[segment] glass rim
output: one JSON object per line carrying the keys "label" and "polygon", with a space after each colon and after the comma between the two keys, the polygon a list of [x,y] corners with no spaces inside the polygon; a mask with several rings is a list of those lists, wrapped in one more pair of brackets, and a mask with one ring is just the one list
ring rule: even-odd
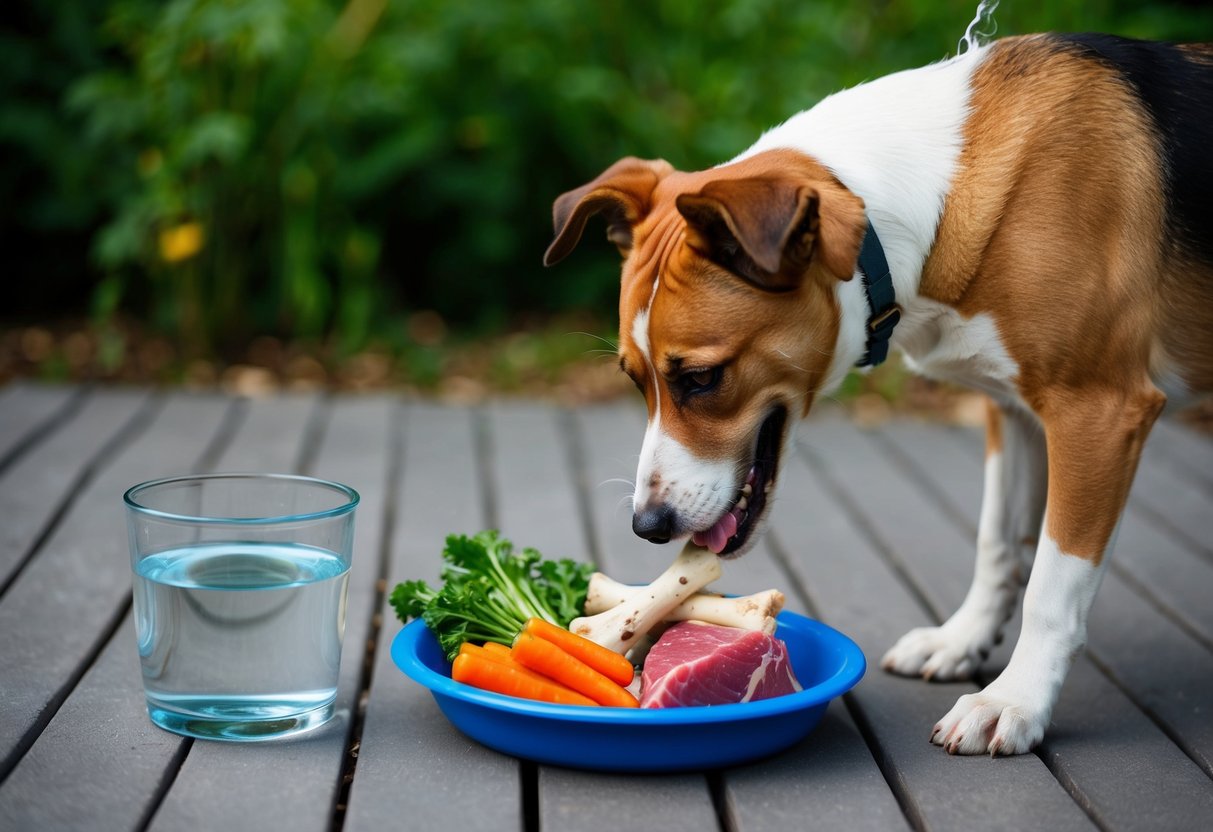
{"label": "glass rim", "polygon": [[[190,474],[167,477],[146,481],[135,485],[124,491],[123,500],[128,509],[139,514],[161,520],[202,525],[270,525],[313,521],[337,517],[352,512],[360,502],[360,495],[355,489],[338,482],[304,475],[248,472]],[[253,517],[227,517],[205,516],[175,513],[149,507],[138,502],[137,498],[140,493],[157,487],[191,481],[222,480],[250,480],[254,479],[291,482],[328,488],[346,496],[346,502],[333,508],[303,513]]]}

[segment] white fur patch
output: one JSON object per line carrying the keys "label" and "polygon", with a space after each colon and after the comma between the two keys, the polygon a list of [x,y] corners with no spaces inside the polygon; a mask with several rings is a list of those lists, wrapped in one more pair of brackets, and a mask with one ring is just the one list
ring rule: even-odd
{"label": "white fur patch", "polygon": [[712,460],[697,456],[676,440],[663,433],[658,422],[653,419],[646,429],[638,466],[636,489],[633,502],[636,511],[647,505],[663,504],[677,513],[679,533],[684,534],[707,529],[729,508],[740,484],[736,477],[736,466],[732,460]]}
{"label": "white fur patch", "polygon": [[1016,412],[1002,417],[1003,451],[987,454],[974,577],[966,598],[954,614],[942,626],[917,628],[904,635],[882,660],[882,668],[895,673],[942,680],[969,678],[997,642],[1018,598],[1018,591],[1032,558],[1024,548],[1039,536],[1047,486],[1047,465],[1043,434],[1029,414]]}
{"label": "white fur patch", "polygon": [[[809,154],[834,173],[842,183],[864,200],[866,213],[879,236],[891,269],[897,296],[902,303],[916,295],[923,265],[932,245],[963,142],[963,128],[969,113],[970,78],[987,51],[983,48],[929,66],[900,72],[836,93],[764,134],[740,159],[768,150],[790,148]],[[840,283],[837,291],[842,312],[842,331],[825,390],[832,389],[864,354],[864,327],[869,311],[858,279]],[[903,321],[893,339],[906,327]]]}
{"label": "white fur patch", "polygon": [[638,311],[633,320],[631,331],[632,340],[645,359],[648,371],[653,372],[652,359],[649,338],[649,310],[648,308]]}
{"label": "white fur patch", "polygon": [[1026,752],[1042,739],[1065,678],[1076,656],[1086,643],[1087,616],[1106,569],[1107,557],[1097,566],[1089,560],[1065,554],[1048,535],[1042,535],[1024,602],[1023,628],[1007,668],[980,693],[964,695],[934,729],[931,740],[957,754],[1016,754]]}
{"label": "white fur patch", "polygon": [[662,504],[676,513],[678,532],[683,535],[709,528],[731,505],[732,498],[741,484],[736,479],[735,465],[729,460],[714,460],[701,458],[664,432],[661,425],[661,409],[658,391],[659,379],[649,337],[650,309],[660,283],[657,279],[648,306],[633,317],[631,329],[632,340],[643,356],[652,379],[655,398],[653,415],[646,427],[638,464],[633,510],[639,512],[646,506]]}
{"label": "white fur patch", "polygon": [[993,318],[984,312],[967,319],[950,306],[920,297],[908,301],[904,307],[902,321],[895,332],[894,341],[904,354],[911,369],[927,376],[979,389],[1004,402],[1020,402],[1016,382],[1020,369],[1007,350]]}

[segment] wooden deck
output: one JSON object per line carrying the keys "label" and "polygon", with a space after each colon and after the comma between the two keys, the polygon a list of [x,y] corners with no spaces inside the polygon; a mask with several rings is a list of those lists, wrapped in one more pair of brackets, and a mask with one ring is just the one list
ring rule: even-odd
{"label": "wooden deck", "polygon": [[[926,741],[932,724],[973,684],[933,684],[890,677],[874,666],[883,652],[906,629],[943,618],[960,602],[970,578],[981,484],[981,436],[973,431],[900,421],[866,432],[829,413],[803,424],[786,464],[771,532],[755,552],[727,566],[720,588],[738,592],[783,587],[793,609],[818,617],[856,638],[869,659],[868,675],[801,745],[775,758],[738,769],[671,776],[615,776],[536,766],[486,750],[451,729],[427,693],[394,669],[386,647],[400,626],[385,607],[383,590],[408,577],[436,578],[444,535],[490,527],[550,555],[592,559],[621,581],[648,581],[674,556],[632,536],[624,500],[644,425],[638,402],[568,411],[530,402],[454,408],[384,396],[358,398],[293,395],[251,400],[174,392],[17,385],[0,392],[0,829],[443,830],[526,830],[1049,829],[1213,829],[1213,442],[1171,422],[1160,424],[1150,439],[1110,570],[1092,614],[1089,648],[1070,675],[1045,743],[1036,754],[1004,759],[950,757]],[[302,740],[243,746],[186,740],[151,726],[144,708],[130,609],[131,581],[120,494],[135,482],[162,475],[209,470],[292,470],[347,482],[361,492],[337,720]],[[991,661],[992,672],[1009,657],[1012,634]]]}

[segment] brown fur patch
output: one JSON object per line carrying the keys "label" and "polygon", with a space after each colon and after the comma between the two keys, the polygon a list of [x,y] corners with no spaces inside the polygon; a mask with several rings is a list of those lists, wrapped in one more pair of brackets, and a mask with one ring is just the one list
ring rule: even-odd
{"label": "brown fur patch", "polygon": [[[833,291],[838,280],[816,257],[798,266],[802,274],[783,276],[790,289],[774,293],[754,286],[712,262],[688,243],[685,223],[675,204],[679,194],[696,194],[709,182],[780,176],[810,184],[822,194],[821,205],[853,201],[861,210],[846,213],[853,225],[862,221],[861,202],[842,187],[828,171],[798,151],[782,150],[766,152],[734,164],[695,173],[672,172],[658,183],[650,197],[651,210],[633,229],[634,248],[624,263],[620,301],[620,352],[624,362],[644,390],[651,417],[659,400],[663,432],[704,458],[733,459],[746,463],[758,427],[774,405],[785,404],[795,414],[806,414],[827,372],[838,333],[839,312]],[[718,366],[725,368],[720,385],[711,395],[684,397],[677,394],[678,373]],[[649,348],[657,378],[656,384],[633,337],[632,326],[638,312],[649,311]],[[863,234],[834,217],[821,218],[820,234]],[[660,290],[653,294],[654,280],[661,280]]]}
{"label": "brown fur patch", "polygon": [[1049,531],[1063,551],[1099,561],[1120,515],[1140,447],[1161,398],[1148,378],[1156,336],[1168,316],[1158,288],[1171,268],[1161,245],[1164,207],[1159,150],[1148,117],[1131,91],[1107,66],[1061,51],[1045,36],[1000,40],[973,75],[971,109],[962,152],[934,247],[924,267],[920,293],[953,306],[963,315],[990,314],[1019,370],[1019,392],[1045,424],[1050,456]]}

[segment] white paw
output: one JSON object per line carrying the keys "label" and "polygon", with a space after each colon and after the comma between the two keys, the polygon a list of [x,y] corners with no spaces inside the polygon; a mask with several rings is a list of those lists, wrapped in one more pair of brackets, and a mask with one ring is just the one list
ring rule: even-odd
{"label": "white paw", "polygon": [[991,644],[984,639],[974,640],[971,632],[965,633],[959,628],[950,628],[946,625],[939,627],[927,627],[917,628],[905,634],[884,656],[881,661],[882,669],[899,675],[920,676],[928,680],[948,681],[970,678],[973,672],[988,655]]}
{"label": "white paw", "polygon": [[930,738],[931,742],[944,748],[950,754],[972,754],[1011,755],[1026,753],[1042,740],[1049,718],[1048,709],[1028,704],[1022,698],[998,693],[995,683],[981,692],[961,696],[954,707],[935,725]]}

